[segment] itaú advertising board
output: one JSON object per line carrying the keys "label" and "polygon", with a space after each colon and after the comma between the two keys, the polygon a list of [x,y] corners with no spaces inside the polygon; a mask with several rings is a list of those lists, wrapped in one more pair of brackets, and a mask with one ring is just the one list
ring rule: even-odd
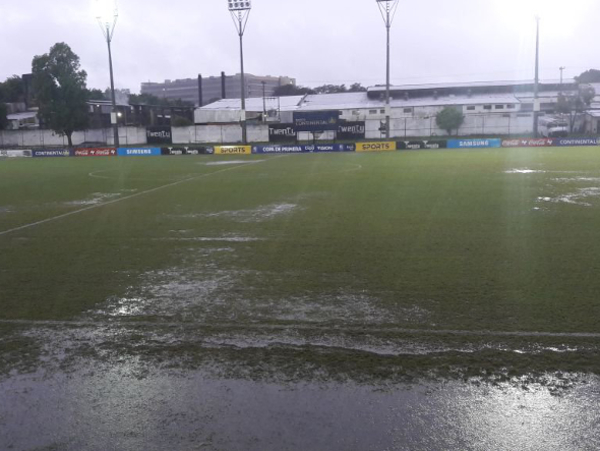
{"label": "ita\u00fa advertising board", "polygon": [[215,155],[252,155],[252,146],[216,146],[215,149]]}
{"label": "ita\u00fa advertising board", "polygon": [[397,142],[364,142],[362,143],[356,143],[356,152],[372,152],[393,151],[397,150]]}

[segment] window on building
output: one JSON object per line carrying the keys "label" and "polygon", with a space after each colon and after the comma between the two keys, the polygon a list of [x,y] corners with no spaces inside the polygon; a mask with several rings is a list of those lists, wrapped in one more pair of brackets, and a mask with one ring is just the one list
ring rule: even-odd
{"label": "window on building", "polygon": [[477,108],[474,106],[467,106],[466,110],[467,109],[469,111],[473,111]]}
{"label": "window on building", "polygon": [[510,104],[505,107],[508,109],[515,109],[515,105],[514,104]]}
{"label": "window on building", "polygon": [[517,117],[522,118],[530,118],[531,116],[531,114],[517,114]]}
{"label": "window on building", "polygon": [[523,103],[521,106],[521,111],[533,111],[533,103]]}
{"label": "window on building", "polygon": [[377,114],[378,112],[378,110],[369,110],[369,114]]}
{"label": "window on building", "polygon": [[484,110],[490,110],[492,109],[492,105],[484,105]]}
{"label": "window on building", "polygon": [[495,109],[498,110],[504,109],[505,106],[503,105],[495,105]]}
{"label": "window on building", "polygon": [[381,109],[380,112],[381,114],[385,114],[385,109]]}
{"label": "window on building", "polygon": [[413,113],[413,109],[411,108],[404,108],[403,113],[407,114],[411,114]]}

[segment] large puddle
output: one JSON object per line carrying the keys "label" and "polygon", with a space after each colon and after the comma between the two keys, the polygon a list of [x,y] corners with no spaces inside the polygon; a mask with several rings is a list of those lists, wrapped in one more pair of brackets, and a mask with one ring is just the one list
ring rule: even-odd
{"label": "large puddle", "polygon": [[494,385],[453,382],[401,384],[374,386],[352,383],[276,383],[215,377],[201,371],[184,372],[164,370],[149,374],[140,370],[139,362],[129,361],[106,367],[87,366],[73,373],[37,374],[13,377],[0,383],[0,450],[31,450],[197,450],[250,451],[283,450],[295,451],[436,450],[591,450],[600,448],[600,381],[596,378],[583,378],[581,383],[563,392],[555,393],[540,385],[520,386],[514,383]]}

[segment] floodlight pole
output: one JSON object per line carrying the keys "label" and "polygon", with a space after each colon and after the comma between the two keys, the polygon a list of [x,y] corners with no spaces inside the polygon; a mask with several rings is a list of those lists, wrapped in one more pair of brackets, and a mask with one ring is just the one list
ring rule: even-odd
{"label": "floodlight pole", "polygon": [[243,44],[243,37],[251,9],[249,1],[246,6],[242,9],[230,9],[231,14],[239,36],[240,46],[241,85],[241,116],[240,120],[242,129],[242,140],[243,144],[247,144],[247,129],[246,110],[245,87],[244,57]]}
{"label": "floodlight pole", "polygon": [[387,42],[386,53],[386,116],[385,135],[386,139],[389,139],[391,134],[391,120],[390,115],[391,111],[390,98],[391,49],[390,36],[391,28],[398,5],[399,0],[376,0],[386,27]]}
{"label": "floodlight pole", "polygon": [[117,11],[115,9],[114,16],[114,20],[112,26],[107,20],[103,23],[100,17],[98,18],[102,31],[107,43],[109,59],[110,80],[112,103],[112,109],[111,120],[113,128],[114,140],[114,147],[120,147],[119,136],[118,121],[115,90],[114,85],[114,77],[112,57],[112,50],[111,46],[118,15]]}
{"label": "floodlight pole", "polygon": [[535,71],[534,94],[534,109],[533,116],[534,122],[533,126],[534,130],[533,129],[534,138],[538,138],[539,134],[539,116],[540,112],[539,97],[539,58],[540,36],[540,17],[536,15],[536,42]]}

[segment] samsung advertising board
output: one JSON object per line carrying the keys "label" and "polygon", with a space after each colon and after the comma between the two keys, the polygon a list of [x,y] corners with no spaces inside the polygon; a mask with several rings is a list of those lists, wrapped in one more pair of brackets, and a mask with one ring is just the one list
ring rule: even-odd
{"label": "samsung advertising board", "polygon": [[457,149],[480,148],[497,148],[501,147],[502,143],[500,139],[464,139],[460,140],[454,139],[448,141],[447,147]]}
{"label": "samsung advertising board", "polygon": [[338,131],[340,111],[328,110],[327,111],[311,112],[293,112],[294,127],[295,131],[299,132],[303,131],[308,132],[331,131]]}
{"label": "samsung advertising board", "polygon": [[117,148],[117,155],[120,156],[134,157],[141,156],[161,156],[161,148]]}

